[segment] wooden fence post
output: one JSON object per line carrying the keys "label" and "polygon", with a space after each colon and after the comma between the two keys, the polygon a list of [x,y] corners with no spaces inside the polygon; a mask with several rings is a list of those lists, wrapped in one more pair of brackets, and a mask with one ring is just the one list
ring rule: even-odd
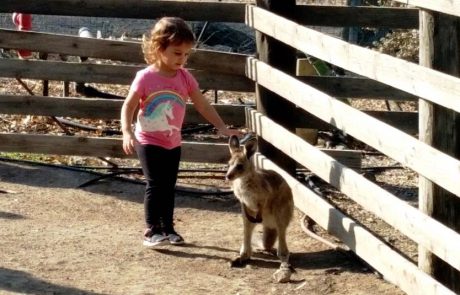
{"label": "wooden fence post", "polygon": [[[291,75],[295,76],[296,64],[296,49],[285,44],[267,35],[256,32],[257,57],[262,61],[274,67]],[[295,114],[295,105],[280,96],[257,84],[256,85],[256,100],[257,110],[292,132],[295,132],[293,114]],[[296,166],[295,161],[271,145],[271,144],[259,137],[259,151],[289,173],[294,175]],[[296,0],[275,1],[267,0],[256,0],[256,5],[277,14],[287,18],[294,15],[296,7]],[[283,141],[283,138],[278,139]]]}
{"label": "wooden fence post", "polygon": [[[420,64],[454,76],[460,76],[460,18],[441,13],[420,10]],[[421,99],[419,99],[419,136],[420,140],[456,158],[460,158],[460,114],[448,109]],[[420,177],[419,188],[419,209],[454,230],[460,233],[460,199],[425,178]],[[460,293],[460,272],[422,247],[419,247],[419,267],[443,284],[457,293]]]}

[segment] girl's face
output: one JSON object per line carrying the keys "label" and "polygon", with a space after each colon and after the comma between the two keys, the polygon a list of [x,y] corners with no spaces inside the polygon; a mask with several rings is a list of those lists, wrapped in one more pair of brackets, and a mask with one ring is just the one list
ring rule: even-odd
{"label": "girl's face", "polygon": [[165,49],[159,52],[159,70],[167,74],[175,74],[176,71],[181,68],[185,65],[190,53],[194,43],[182,43],[177,45],[170,45]]}

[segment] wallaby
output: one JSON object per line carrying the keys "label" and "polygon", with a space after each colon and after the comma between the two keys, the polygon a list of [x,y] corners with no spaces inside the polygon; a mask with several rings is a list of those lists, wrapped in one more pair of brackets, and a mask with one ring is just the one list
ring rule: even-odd
{"label": "wallaby", "polygon": [[232,187],[235,195],[241,204],[244,229],[244,237],[239,256],[231,262],[233,267],[242,266],[246,264],[250,259],[252,252],[251,242],[253,230],[257,223],[262,223],[263,227],[263,233],[262,240],[264,250],[271,252],[278,237],[278,244],[277,255],[281,261],[280,269],[273,275],[276,282],[288,282],[292,273],[292,269],[289,264],[289,252],[286,241],[286,231],[293,214],[293,198],[291,190],[287,183],[279,174],[272,170],[257,169],[250,158],[253,156],[257,148],[257,142],[256,138],[249,139],[242,147],[237,136],[232,136],[229,140],[229,148],[231,156],[227,173],[226,174],[226,179],[232,182]]}

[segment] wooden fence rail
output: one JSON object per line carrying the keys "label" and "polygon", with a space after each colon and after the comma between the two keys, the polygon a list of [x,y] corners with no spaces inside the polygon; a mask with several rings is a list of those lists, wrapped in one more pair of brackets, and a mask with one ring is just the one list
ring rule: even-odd
{"label": "wooden fence rail", "polygon": [[[122,139],[118,138],[95,137],[81,136],[64,136],[50,135],[32,134],[0,133],[1,150],[5,152],[16,152],[63,155],[75,155],[95,157],[134,158],[137,155],[125,155],[122,149]],[[225,144],[213,144],[211,148],[210,143],[188,142],[184,142],[182,147],[183,151],[182,161],[189,162],[218,163],[225,163],[228,159],[228,146]]]}
{"label": "wooden fence rail", "polygon": [[[28,78],[32,79],[65,81],[86,82],[129,85],[134,78],[136,72],[146,66],[116,65],[52,61],[31,60],[5,59],[0,62],[0,70],[2,77],[19,78]],[[247,77],[237,75],[211,72],[191,69],[190,70],[199,82],[202,89],[215,89],[233,91],[249,92],[254,91],[254,85]]]}
{"label": "wooden fence rail", "polygon": [[460,235],[447,227],[423,214],[418,210],[380,187],[355,171],[344,166],[295,135],[266,117],[255,111],[250,111],[248,124],[254,131],[276,147],[323,179],[337,188],[342,192],[355,201],[416,242],[424,246],[460,271],[460,251],[456,251],[460,242]]}
{"label": "wooden fence rail", "polygon": [[[0,48],[11,49],[27,49],[38,52],[55,53],[74,56],[80,56],[132,63],[144,64],[140,42],[89,38],[81,38],[83,37],[37,32],[30,32],[0,29]],[[216,72],[237,75],[244,75],[244,66],[247,55],[227,52],[220,52],[211,50],[195,49],[191,55],[187,63],[187,67]]]}
{"label": "wooden fence rail", "polygon": [[460,187],[457,182],[460,177],[460,161],[454,158],[442,153],[393,127],[377,120],[346,104],[333,98],[270,66],[253,58],[249,58],[247,68],[247,75],[255,81],[270,90],[282,96],[298,106],[371,146],[396,160],[420,173],[460,197]]}
{"label": "wooden fence rail", "polygon": [[460,17],[460,1],[456,0],[393,0],[393,1],[412,6],[416,6],[422,8],[443,13],[454,15]]}
{"label": "wooden fence rail", "polygon": [[306,53],[348,70],[402,90],[460,113],[460,79],[422,66],[345,42],[336,38],[331,37],[312,29],[301,26],[294,22],[263,9],[249,5],[246,11],[246,22],[252,27]]}
{"label": "wooden fence rail", "polygon": [[190,21],[236,22],[240,23],[245,21],[243,18],[245,6],[243,3],[232,3],[177,1],[163,1],[159,0],[151,1],[125,0],[49,0],[45,1],[37,0],[24,1],[18,0],[2,0],[2,4],[0,7],[0,12],[5,13],[10,13],[18,11],[25,13],[49,15],[84,16],[112,17],[144,19],[155,19],[160,17],[173,15],[178,16]]}
{"label": "wooden fence rail", "polygon": [[[124,100],[115,99],[58,97],[40,96],[0,95],[0,107],[1,113],[10,114],[35,115],[46,116],[58,116],[78,118],[99,119],[120,119],[121,108]],[[215,104],[213,105],[227,124],[240,126],[244,125],[244,111],[245,105]],[[207,123],[189,102],[186,109],[186,123]]]}
{"label": "wooden fence rail", "polygon": [[302,25],[313,26],[319,26],[342,27],[350,26],[373,27],[384,27],[406,29],[418,28],[418,9],[379,7],[362,7],[358,6],[354,7],[346,6],[329,6],[307,5],[301,5],[296,7],[296,11],[292,14],[292,19]]}
{"label": "wooden fence rail", "polygon": [[[0,13],[11,13],[17,11],[21,11],[25,13],[51,15],[82,16],[113,17],[123,18],[154,19],[164,16],[171,15],[178,16],[190,21],[233,22],[244,23],[245,3],[227,3],[179,1],[163,1],[111,0],[49,0],[45,2],[38,0],[1,0]],[[418,13],[417,9],[393,8],[353,7],[329,6],[300,5],[293,16],[294,20],[303,25],[328,26],[336,26],[340,27],[347,26],[383,27],[400,28],[418,28]]]}
{"label": "wooden fence rail", "polygon": [[[0,95],[0,109],[2,113],[9,114],[35,115],[46,116],[58,116],[78,118],[99,119],[119,119],[121,108],[123,101],[118,99],[87,98],[67,97],[60,97],[20,95]],[[417,130],[417,112],[397,112],[375,111],[367,111],[366,113],[374,117],[410,134],[415,134]],[[244,110],[248,105],[213,104],[217,111],[227,124],[241,126],[245,125],[245,117]],[[330,130],[332,126],[302,110],[298,108],[293,116],[296,120],[296,128],[317,128],[323,130]],[[206,122],[198,112],[189,104],[187,106],[186,123],[204,123]],[[99,111],[94,112],[95,108]]]}
{"label": "wooden fence rail", "polygon": [[[28,32],[0,29],[0,48],[13,49],[28,49],[34,51],[77,56],[82,56],[134,63],[144,63],[139,42],[135,42],[89,38],[83,38],[75,36],[34,32]],[[366,78],[352,77],[332,77],[308,76],[300,78],[305,82],[335,97],[387,99],[391,96],[391,99],[414,100],[415,96],[411,94],[381,83]],[[196,49],[188,60],[187,67],[204,71],[241,76],[245,75],[244,69],[248,55],[208,50]],[[223,87],[229,82],[227,81],[217,82]],[[69,76],[61,76],[59,80],[66,80]],[[254,91],[253,84],[246,90]],[[107,76],[107,83],[111,83],[111,77]]]}
{"label": "wooden fence rail", "polygon": [[[122,139],[118,138],[103,137],[52,135],[34,134],[0,133],[1,151],[8,152],[15,152],[64,155],[73,155],[93,157],[134,158],[136,155],[126,155],[121,148],[122,144]],[[216,163],[227,163],[228,159],[228,145],[224,143],[195,142],[191,141],[184,141],[182,146],[183,154],[180,161],[189,162]],[[359,157],[359,152],[347,150],[339,150],[323,149],[324,152],[334,158],[338,158],[340,162],[354,169],[359,169],[360,161],[356,161]]]}
{"label": "wooden fence rail", "polygon": [[322,227],[345,243],[356,253],[381,273],[385,279],[398,286],[409,294],[454,295],[454,293],[425,273],[419,270],[415,264],[403,257],[393,249],[361,225],[345,215],[339,210],[307,188],[301,183],[272,162],[260,154],[255,154],[255,160],[258,166],[262,168],[275,170],[283,176],[288,182],[293,191],[295,206],[314,220]]}

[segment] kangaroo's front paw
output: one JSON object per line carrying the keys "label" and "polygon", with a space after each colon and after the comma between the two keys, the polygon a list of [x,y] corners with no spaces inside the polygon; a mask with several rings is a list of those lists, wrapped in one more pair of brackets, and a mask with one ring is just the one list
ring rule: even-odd
{"label": "kangaroo's front paw", "polygon": [[250,260],[249,258],[246,258],[239,256],[238,257],[231,261],[230,264],[231,267],[239,268],[244,267],[248,264]]}
{"label": "kangaroo's front paw", "polygon": [[277,271],[273,274],[273,278],[276,283],[286,283],[290,281],[291,276],[293,273],[294,272],[292,267],[288,264],[283,263]]}

